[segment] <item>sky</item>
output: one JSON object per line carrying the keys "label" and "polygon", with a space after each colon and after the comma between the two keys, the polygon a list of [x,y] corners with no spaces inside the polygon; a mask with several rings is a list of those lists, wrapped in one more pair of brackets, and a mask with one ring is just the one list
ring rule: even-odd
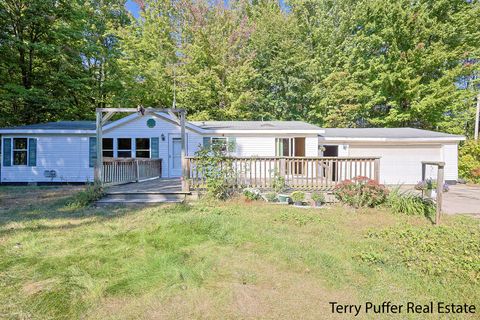
{"label": "sky", "polygon": [[[128,0],[125,5],[128,11],[129,10],[135,18],[138,18],[139,16],[139,11],[140,9],[138,4],[137,4],[132,0]],[[286,9],[285,2],[284,4],[284,0],[280,0],[280,5],[281,3],[282,8]],[[224,0],[225,4],[229,3],[228,2],[228,0]]]}

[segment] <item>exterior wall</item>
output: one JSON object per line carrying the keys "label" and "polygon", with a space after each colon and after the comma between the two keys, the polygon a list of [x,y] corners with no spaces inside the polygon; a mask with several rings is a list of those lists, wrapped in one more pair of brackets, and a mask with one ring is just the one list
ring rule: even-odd
{"label": "exterior wall", "polygon": [[[93,181],[93,168],[89,168],[89,138],[85,136],[45,135],[32,136],[20,135],[5,135],[1,138],[28,137],[33,137],[37,138],[37,166],[15,166],[13,165],[4,167],[1,160],[1,183],[16,182],[80,182]],[[48,178],[43,175],[46,170],[56,170],[57,174],[56,178]]]}
{"label": "exterior wall", "polygon": [[[162,159],[162,177],[170,177],[169,170],[172,165],[172,158],[169,157],[172,146],[172,138],[175,137],[181,138],[181,130],[179,126],[163,119],[153,116],[144,116],[136,119],[103,132],[103,138],[146,138],[159,137],[159,158]],[[187,155],[193,155],[203,143],[202,136],[190,130],[186,129],[187,142],[186,145],[187,150],[186,151]],[[147,127],[147,121],[154,118],[156,123],[155,127],[151,128]],[[135,144],[132,142],[132,154],[135,154]],[[114,141],[114,155],[117,147]],[[165,139],[163,142],[161,138],[162,134],[164,135]]]}
{"label": "exterior wall", "polygon": [[[236,151],[233,155],[246,157],[251,156],[275,156],[275,139],[284,136],[278,135],[272,135],[270,136],[263,136],[240,135],[236,135]],[[305,155],[308,157],[318,157],[318,140],[317,136],[307,136],[305,140]],[[298,137],[302,137],[299,134]]]}
{"label": "exterior wall", "polygon": [[458,180],[458,144],[454,143],[455,144],[446,144],[442,146],[443,154],[443,161],[445,161],[445,169],[444,173],[446,181],[454,181]]}
{"label": "exterior wall", "polygon": [[[414,145],[399,144],[395,145],[359,145],[351,144],[349,147],[349,156],[357,156],[361,157],[368,156],[372,156],[381,157],[380,162],[380,179],[382,183],[389,184],[414,184],[421,180],[421,175],[422,161],[444,161],[444,151],[441,145],[430,144]],[[426,177],[436,178],[436,168],[428,166],[427,168]],[[453,171],[452,167],[457,165],[449,163],[450,170]]]}

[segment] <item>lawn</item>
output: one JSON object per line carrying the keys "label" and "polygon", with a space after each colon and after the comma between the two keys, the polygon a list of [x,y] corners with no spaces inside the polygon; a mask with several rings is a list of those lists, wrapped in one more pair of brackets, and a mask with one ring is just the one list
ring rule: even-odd
{"label": "lawn", "polygon": [[[70,195],[79,189],[22,187],[18,188],[0,188],[0,306],[0,318],[15,319],[234,319],[256,318],[285,319],[332,319],[330,300],[346,304],[391,301],[395,303],[441,301],[457,303],[477,303],[477,317],[480,298],[480,219],[461,216],[445,217],[441,227],[435,227],[425,218],[391,214],[385,209],[352,210],[338,206],[324,209],[302,209],[262,203],[246,203],[240,200],[212,204],[200,202],[189,205],[164,205],[152,207],[105,208],[74,209],[67,205]],[[403,315],[401,319],[412,318],[425,319],[426,315]]]}

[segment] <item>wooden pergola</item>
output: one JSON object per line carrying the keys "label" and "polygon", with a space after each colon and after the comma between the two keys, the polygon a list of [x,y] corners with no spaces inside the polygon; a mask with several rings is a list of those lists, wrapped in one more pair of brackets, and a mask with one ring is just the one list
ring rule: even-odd
{"label": "wooden pergola", "polygon": [[140,106],[136,108],[96,108],[96,154],[97,156],[94,171],[94,178],[96,182],[103,183],[103,151],[102,139],[103,135],[103,126],[117,113],[137,113],[142,116],[150,114],[163,113],[168,113],[181,128],[181,153],[182,175],[182,189],[184,190],[188,189],[187,182],[187,174],[185,166],[186,148],[185,117],[186,113],[184,109],[160,108],[144,108]]}

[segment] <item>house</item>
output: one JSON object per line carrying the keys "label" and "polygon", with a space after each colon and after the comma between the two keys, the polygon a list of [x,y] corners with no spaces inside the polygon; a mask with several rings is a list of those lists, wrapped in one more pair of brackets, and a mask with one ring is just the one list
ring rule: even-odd
{"label": "house", "polygon": [[[331,157],[380,157],[379,182],[390,184],[404,183],[411,184],[421,179],[421,161],[445,161],[446,180],[453,181],[458,180],[457,165],[457,154],[458,144],[465,137],[409,128],[387,129],[324,129],[301,121],[186,121],[185,126],[186,139],[185,148],[186,156],[193,156],[199,148],[213,144],[233,145],[230,155],[238,157],[296,157],[300,158]],[[96,126],[94,121],[62,121],[0,129],[2,140],[2,151],[0,177],[1,183],[82,183],[93,180],[96,154]],[[175,118],[168,113],[156,112],[143,115],[134,113],[115,121],[107,122],[103,127],[103,157],[115,159],[161,159],[161,177],[180,177],[182,173],[182,152],[181,129]]]}

